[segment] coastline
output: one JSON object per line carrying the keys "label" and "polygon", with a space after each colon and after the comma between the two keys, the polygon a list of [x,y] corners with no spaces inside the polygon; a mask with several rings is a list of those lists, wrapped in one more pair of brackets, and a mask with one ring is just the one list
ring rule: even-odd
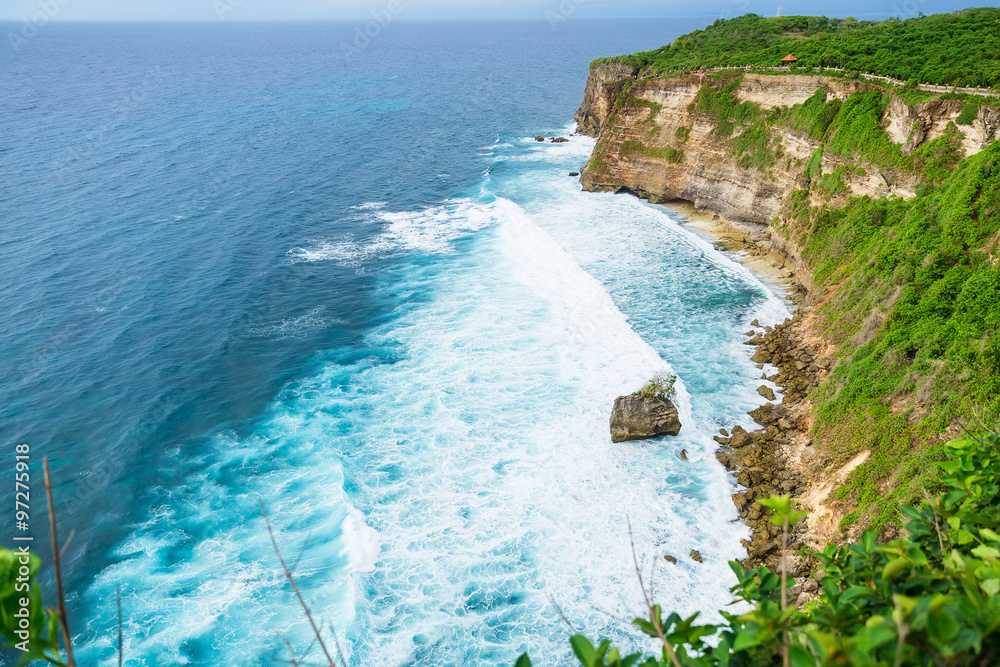
{"label": "coastline", "polygon": [[[790,493],[809,514],[789,538],[790,574],[797,577],[806,576],[814,563],[797,552],[803,546],[820,549],[838,533],[841,513],[825,503],[831,493],[866,457],[862,454],[834,473],[825,470],[809,436],[813,421],[808,394],[825,378],[832,366],[832,347],[816,332],[814,311],[818,305],[798,276],[788,268],[791,260],[767,235],[714,214],[698,210],[693,203],[678,200],[660,204],[682,219],[684,226],[710,241],[719,250],[747,267],[788,301],[794,314],[776,326],[755,326],[745,342],[754,349],[752,358],[763,372],[762,378],[781,387],[768,402],[748,413],[760,427],[750,432],[739,426],[722,430],[715,440],[721,445],[715,455],[741,488],[731,496],[742,521],[751,529],[752,537],[742,543],[748,554],[742,563],[746,568],[767,566],[774,570],[780,567],[780,529],[769,522],[769,512],[757,502],[774,494]],[[814,591],[808,580],[798,582],[792,589],[793,600],[804,594],[803,604]]]}
{"label": "coastline", "polygon": [[780,295],[797,308],[803,303],[806,295],[805,288],[789,266],[789,258],[777,248],[769,245],[767,240],[747,226],[732,222],[715,214],[697,209],[692,202],[678,200],[659,204],[683,219],[684,226],[712,242],[718,250],[728,253],[730,257],[748,268],[777,290]]}

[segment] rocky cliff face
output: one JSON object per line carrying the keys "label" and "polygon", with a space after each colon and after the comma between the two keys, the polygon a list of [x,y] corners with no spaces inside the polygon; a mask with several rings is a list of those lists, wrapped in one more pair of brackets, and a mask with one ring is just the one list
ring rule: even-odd
{"label": "rocky cliff face", "polygon": [[[698,93],[706,83],[718,86],[739,81],[732,92],[738,103],[751,102],[762,110],[775,110],[803,103],[824,87],[828,100],[845,100],[853,94],[878,88],[875,84],[859,81],[837,81],[825,76],[748,74],[734,73],[720,82],[708,76],[636,79],[637,71],[618,62],[593,66],[587,85],[584,101],[576,116],[579,132],[600,137],[590,162],[580,175],[584,189],[595,191],[631,191],[654,202],[684,200],[741,226],[757,241],[765,241],[788,257],[788,268],[805,277],[797,244],[768,228],[779,217],[793,192],[807,191],[813,205],[834,199],[843,204],[849,196],[914,196],[919,181],[916,175],[823,152],[820,171],[807,176],[807,167],[824,143],[785,123],[772,126],[773,143],[766,147],[776,155],[765,168],[746,164],[733,147],[747,127],[736,125],[729,134],[719,131],[719,117],[699,108]],[[910,106],[894,95],[883,116],[882,127],[906,156],[943,134],[962,112],[963,102],[955,100],[929,102]],[[972,126],[961,126],[961,149],[966,156],[978,152],[1000,135],[1000,107],[982,107]],[[836,175],[837,186],[832,193],[810,189],[811,181],[825,174]]]}
{"label": "rocky cliff face", "polygon": [[585,91],[584,100],[575,117],[578,126],[577,131],[596,138],[604,121],[612,112],[616,99],[627,83],[635,79],[637,71],[633,68],[620,63],[592,66]]}

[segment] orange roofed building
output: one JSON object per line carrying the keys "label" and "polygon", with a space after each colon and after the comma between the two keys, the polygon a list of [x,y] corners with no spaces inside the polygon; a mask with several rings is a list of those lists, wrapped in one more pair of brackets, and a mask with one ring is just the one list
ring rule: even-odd
{"label": "orange roofed building", "polygon": [[790,65],[798,60],[794,55],[790,54],[789,55],[785,57],[782,61],[784,63],[788,65]]}

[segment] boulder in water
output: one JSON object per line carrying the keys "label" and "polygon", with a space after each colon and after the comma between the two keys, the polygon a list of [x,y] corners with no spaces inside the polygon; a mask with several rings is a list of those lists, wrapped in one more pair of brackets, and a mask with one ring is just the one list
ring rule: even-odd
{"label": "boulder in water", "polygon": [[671,401],[637,395],[616,398],[610,421],[610,426],[612,441],[617,442],[650,438],[662,435],[677,435],[681,428],[678,411]]}
{"label": "boulder in water", "polygon": [[763,385],[757,389],[757,393],[769,401],[775,401],[776,397],[774,391],[769,387]]}

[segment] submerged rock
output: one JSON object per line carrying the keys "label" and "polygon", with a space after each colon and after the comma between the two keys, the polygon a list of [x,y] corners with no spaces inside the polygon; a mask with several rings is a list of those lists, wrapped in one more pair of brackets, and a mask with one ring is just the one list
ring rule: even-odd
{"label": "submerged rock", "polygon": [[569,140],[564,137],[557,137],[551,139],[551,143],[565,143],[569,141]]}
{"label": "submerged rock", "polygon": [[677,564],[677,558],[671,555],[667,554],[668,555],[664,555],[664,559],[669,562],[673,564]]}
{"label": "submerged rock", "polygon": [[678,455],[681,461],[689,461],[687,451],[686,449],[682,449]]}
{"label": "submerged rock", "polygon": [[699,551],[695,550],[692,550],[690,555],[693,560],[699,563],[703,563],[703,559],[702,556]]}
{"label": "submerged rock", "polygon": [[540,135],[538,135],[535,137],[535,141],[540,142],[544,142],[545,140],[544,136]]}
{"label": "submerged rock", "polygon": [[579,172],[570,172],[569,175],[571,177],[576,177],[580,175]]}
{"label": "submerged rock", "polygon": [[681,428],[678,411],[671,401],[651,398],[635,395],[616,398],[611,416],[610,423],[611,436],[613,442],[652,438],[659,435],[677,435]]}

